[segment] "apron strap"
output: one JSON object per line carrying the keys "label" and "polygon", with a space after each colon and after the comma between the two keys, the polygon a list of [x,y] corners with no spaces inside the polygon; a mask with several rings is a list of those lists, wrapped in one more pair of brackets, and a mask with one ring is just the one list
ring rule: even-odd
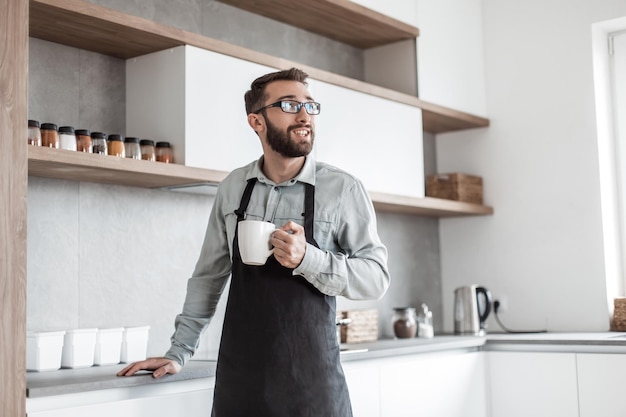
{"label": "apron strap", "polygon": [[318,246],[313,236],[314,226],[314,203],[315,187],[311,184],[305,182],[305,200],[304,223],[305,235],[307,242],[313,244],[317,247]]}
{"label": "apron strap", "polygon": [[237,221],[241,221],[245,219],[245,211],[249,203],[252,192],[257,179],[258,178],[250,178],[245,189],[238,209],[234,210],[234,212],[237,216]]}

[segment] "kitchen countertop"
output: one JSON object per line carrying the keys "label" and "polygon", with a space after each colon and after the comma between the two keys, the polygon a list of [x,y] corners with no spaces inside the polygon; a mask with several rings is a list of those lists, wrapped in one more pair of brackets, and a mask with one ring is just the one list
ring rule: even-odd
{"label": "kitchen countertop", "polygon": [[[548,352],[603,353],[615,353],[626,354],[626,333],[607,332],[595,333],[548,333],[503,334],[493,333],[485,337],[446,335],[438,335],[431,339],[383,339],[376,342],[342,345],[341,361],[345,362],[398,356],[402,355],[439,352],[455,350],[460,351],[525,351]],[[117,377],[116,373],[123,368],[123,364],[111,366],[97,366],[79,369],[66,369],[48,372],[27,372],[27,397],[32,398],[101,390],[113,388],[121,388],[201,378],[215,377],[216,361],[192,360],[177,374],[154,380],[150,372],[143,372],[131,377]]]}

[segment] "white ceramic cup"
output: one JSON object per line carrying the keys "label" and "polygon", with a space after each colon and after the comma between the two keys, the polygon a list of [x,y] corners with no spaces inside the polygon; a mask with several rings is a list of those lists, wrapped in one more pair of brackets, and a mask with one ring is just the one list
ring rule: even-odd
{"label": "white ceramic cup", "polygon": [[272,234],[276,229],[275,225],[269,222],[254,220],[243,220],[238,223],[238,242],[240,255],[243,262],[248,265],[264,265],[268,257],[274,252],[269,242]]}

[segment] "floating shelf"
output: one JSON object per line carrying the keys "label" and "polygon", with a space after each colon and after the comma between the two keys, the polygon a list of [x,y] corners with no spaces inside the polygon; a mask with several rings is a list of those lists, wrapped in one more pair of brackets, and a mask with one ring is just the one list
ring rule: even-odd
{"label": "floating shelf", "polygon": [[366,49],[404,40],[416,38],[419,34],[418,28],[387,16],[348,0],[317,0],[313,1],[273,0],[258,1],[252,0],[217,0],[223,3],[297,27],[362,49]]}
{"label": "floating shelf", "polygon": [[[169,164],[109,156],[33,146],[28,146],[28,171],[30,176],[69,180],[151,188],[163,188],[187,186],[196,186],[200,184],[219,184],[226,176],[228,172],[184,166],[177,164]],[[371,197],[377,210],[382,211],[434,217],[466,216],[471,215],[488,215],[494,213],[491,207],[434,198],[418,198],[371,192]]]}
{"label": "floating shelf", "polygon": [[[112,56],[126,59],[182,45],[190,45],[275,68],[287,68],[295,66],[302,68],[314,79],[417,107],[422,109],[424,130],[434,134],[458,130],[485,127],[489,125],[488,119],[423,101],[417,97],[276,57],[179,29],[89,3],[83,0],[30,0],[30,36],[41,39]],[[374,12],[353,12],[362,9],[369,10],[345,0],[321,0],[313,3],[345,9],[344,16],[358,17],[354,23],[358,26],[365,24],[360,18],[370,18]],[[280,0],[283,6],[293,4],[284,0]],[[299,9],[303,3],[294,3]],[[381,14],[375,19],[384,20]]]}

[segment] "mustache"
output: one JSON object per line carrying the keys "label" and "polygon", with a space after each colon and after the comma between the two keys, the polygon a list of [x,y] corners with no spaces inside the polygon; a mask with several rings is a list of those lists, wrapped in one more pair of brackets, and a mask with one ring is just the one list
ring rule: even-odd
{"label": "mustache", "polygon": [[290,132],[294,130],[305,128],[311,130],[313,130],[311,125],[309,124],[300,124],[298,125],[293,125],[288,127],[288,131]]}

